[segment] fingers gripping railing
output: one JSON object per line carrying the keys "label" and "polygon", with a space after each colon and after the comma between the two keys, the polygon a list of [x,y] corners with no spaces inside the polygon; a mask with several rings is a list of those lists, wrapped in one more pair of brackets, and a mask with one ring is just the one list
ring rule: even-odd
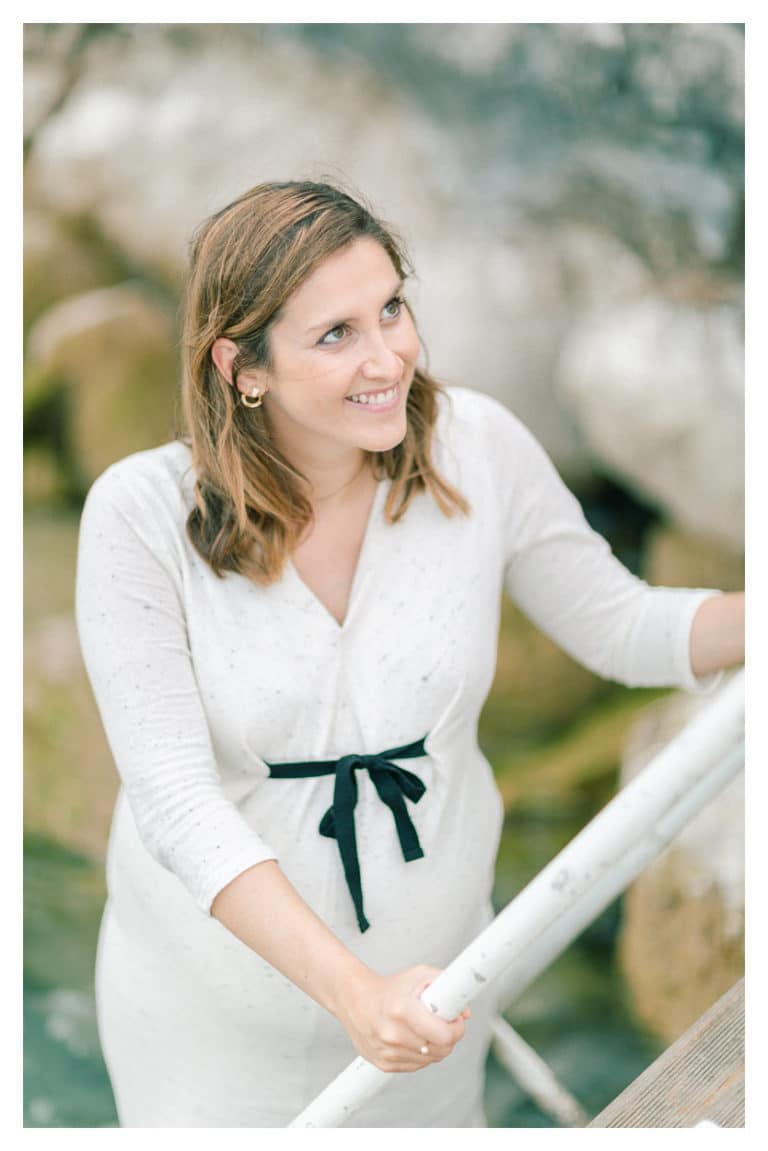
{"label": "fingers gripping railing", "polygon": [[[501,995],[507,1003],[520,994],[611,901],[669,844],[684,826],[739,773],[744,763],[744,671],[734,675],[709,704],[578,834],[429,986],[422,997],[426,1006],[443,1019],[453,1019],[492,980],[506,972]],[[387,1084],[391,1076],[358,1057],[289,1125],[293,1127],[339,1127]]]}

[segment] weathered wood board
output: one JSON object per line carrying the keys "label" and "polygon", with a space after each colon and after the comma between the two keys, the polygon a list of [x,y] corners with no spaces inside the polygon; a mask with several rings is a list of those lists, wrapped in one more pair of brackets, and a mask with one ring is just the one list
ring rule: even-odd
{"label": "weathered wood board", "polygon": [[742,978],[588,1125],[592,1127],[692,1127],[704,1119],[724,1127],[744,1127],[744,982]]}

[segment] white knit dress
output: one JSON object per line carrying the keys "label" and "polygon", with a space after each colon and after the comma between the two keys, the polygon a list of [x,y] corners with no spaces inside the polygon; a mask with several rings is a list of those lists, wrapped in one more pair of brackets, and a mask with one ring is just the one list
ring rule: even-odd
{"label": "white knit dress", "polygon": [[[694,679],[687,649],[693,615],[712,590],[651,588],[627,572],[592,529],[532,434],[502,405],[472,390],[447,389],[433,443],[436,467],[470,500],[471,515],[446,517],[426,494],[415,499],[400,524],[388,525],[382,514],[388,483],[378,485],[344,623],[340,626],[288,564],[281,581],[265,589],[236,574],[218,578],[192,548],[184,532],[193,488],[190,452],[180,441],[134,455],[109,468],[91,488],[82,517],[77,586],[77,619],[84,658],[122,783],[108,849],[108,898],[100,936],[96,978],[99,1030],[122,1127],[285,1127],[357,1054],[338,1022],[209,915],[214,896],[245,868],[274,857],[305,900],[353,952],[379,973],[391,973],[418,962],[445,966],[486,924],[503,809],[489,765],[476,745],[477,720],[494,676],[502,586],[535,623],[582,663],[601,675],[633,685],[676,685],[692,690],[711,690],[718,678]],[[333,799],[334,778],[270,779],[268,764],[324,760],[400,747],[425,737],[427,755],[399,763],[426,785],[419,802],[405,801],[424,855],[405,862],[393,819],[364,768],[354,772],[359,792],[354,821],[368,931],[361,932],[336,841],[317,830]],[[360,1127],[483,1127],[483,1075],[493,992],[475,1002],[465,1037],[446,1061],[410,1075],[398,1075],[349,1122]]]}

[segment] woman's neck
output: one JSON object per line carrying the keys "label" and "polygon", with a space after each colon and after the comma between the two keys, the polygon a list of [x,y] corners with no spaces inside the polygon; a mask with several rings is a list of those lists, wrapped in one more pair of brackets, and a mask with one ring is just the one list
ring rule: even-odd
{"label": "woman's neck", "polygon": [[350,478],[341,483],[339,486],[321,494],[320,489],[314,489],[310,497],[313,504],[320,504],[329,501],[334,497],[339,496],[346,492],[351,493],[360,486],[364,472],[369,471],[367,456],[364,454],[356,471],[352,474]]}
{"label": "woman's neck", "polygon": [[362,480],[372,459],[371,453],[351,445],[347,446],[332,442],[313,434],[302,434],[303,429],[291,428],[288,436],[286,428],[271,413],[269,417],[270,431],[278,448],[285,457],[306,479],[306,485],[302,485],[305,494],[312,504],[321,507],[326,501],[330,503],[338,493],[341,501],[354,494]]}
{"label": "woman's neck", "polygon": [[299,456],[294,452],[288,457],[293,465],[300,471],[307,481],[306,493],[311,503],[320,505],[332,501],[337,495],[340,499],[352,495],[369,469],[370,454],[360,449],[353,449],[342,454],[336,453],[325,456],[321,453],[303,454]]}

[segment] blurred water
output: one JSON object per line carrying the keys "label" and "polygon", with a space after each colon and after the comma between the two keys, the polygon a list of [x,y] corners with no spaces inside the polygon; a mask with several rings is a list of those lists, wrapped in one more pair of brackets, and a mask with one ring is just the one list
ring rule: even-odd
{"label": "blurred water", "polygon": [[[43,838],[29,837],[25,849],[24,1124],[29,1127],[110,1127],[117,1123],[109,1081],[99,1048],[92,990],[93,959],[104,893],[102,867]],[[507,1013],[508,1019],[535,1048],[590,1114],[595,1114],[652,1061],[662,1048],[638,1030],[629,1012],[621,979],[614,966],[614,950],[620,912],[614,905],[526,993]],[[508,819],[500,854],[494,900],[499,909],[573,836],[592,811],[568,811],[566,815]],[[487,1067],[486,1105],[490,1127],[556,1127],[522,1092],[491,1056]]]}
{"label": "blurred water", "polygon": [[100,1127],[117,1125],[115,1108],[98,1041],[92,985],[92,975],[98,927],[105,894],[102,867],[44,838],[26,837],[24,853],[24,1125],[34,1127]]}

